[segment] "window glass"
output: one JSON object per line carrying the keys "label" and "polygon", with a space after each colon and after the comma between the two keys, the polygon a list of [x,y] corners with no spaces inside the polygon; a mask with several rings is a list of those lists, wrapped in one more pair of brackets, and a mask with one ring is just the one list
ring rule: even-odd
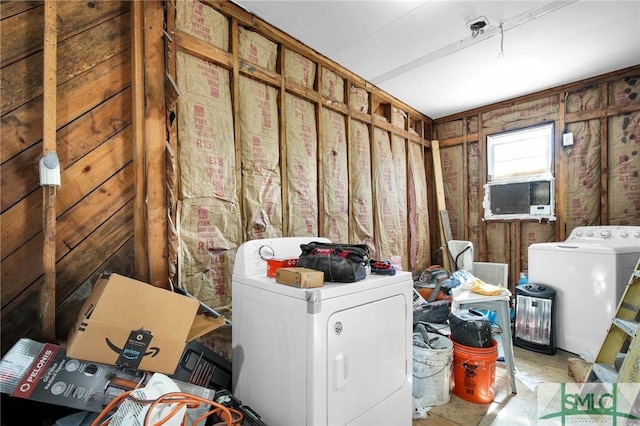
{"label": "window glass", "polygon": [[487,181],[506,181],[552,173],[553,145],[553,124],[545,124],[545,125],[514,131],[491,135],[487,137],[488,169]]}

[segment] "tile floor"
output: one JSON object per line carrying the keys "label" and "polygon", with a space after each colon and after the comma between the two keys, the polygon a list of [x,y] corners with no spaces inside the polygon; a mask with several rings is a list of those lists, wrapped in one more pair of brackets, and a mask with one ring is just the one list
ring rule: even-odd
{"label": "tile floor", "polygon": [[[496,378],[495,397],[493,403],[483,404],[477,404],[466,401],[452,394],[447,404],[432,407],[428,413],[426,419],[413,419],[413,426],[522,426],[535,425],[537,416],[536,392],[530,390],[520,380],[516,379],[517,394],[511,394],[507,373],[504,364],[498,363],[496,367]],[[569,358],[575,358],[575,355],[559,350],[552,356],[514,347],[516,368],[521,373],[526,373],[537,382],[562,383],[576,382],[572,377],[568,375],[567,362]]]}

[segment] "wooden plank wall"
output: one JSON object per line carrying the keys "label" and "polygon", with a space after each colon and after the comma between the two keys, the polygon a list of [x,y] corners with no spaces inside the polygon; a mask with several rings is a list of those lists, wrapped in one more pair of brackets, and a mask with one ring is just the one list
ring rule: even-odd
{"label": "wooden plank wall", "polygon": [[[459,153],[463,157],[457,163],[461,173],[445,185],[448,208],[457,226],[452,229],[454,239],[470,240],[474,243],[476,260],[508,263],[512,291],[521,270],[527,270],[527,248],[531,243],[549,241],[563,241],[575,226],[596,225],[640,225],[640,158],[637,147],[640,129],[636,124],[640,115],[640,65],[499,103],[438,119],[434,124],[434,138],[439,140],[441,150]],[[486,180],[486,135],[553,121],[555,129],[556,222],[539,223],[535,220],[484,221],[482,205]],[[595,149],[591,159],[577,147],[562,147],[562,134],[566,131],[574,132],[586,128],[592,129],[576,136],[589,138]],[[610,158],[614,152],[620,152],[620,147],[625,152],[624,165],[618,167],[617,158]],[[585,202],[579,198],[594,198],[591,211],[584,213]],[[621,176],[614,175],[614,169],[624,168]],[[573,197],[569,199],[568,189],[573,183]],[[617,176],[617,181],[612,182],[612,176]],[[618,204],[613,208],[614,198]],[[625,122],[628,128],[622,131]],[[587,141],[575,143],[585,145]]]}
{"label": "wooden plank wall", "polygon": [[[134,276],[133,249],[134,183],[132,121],[130,11],[128,1],[88,2],[57,2],[57,58],[56,149],[61,165],[61,186],[57,189],[56,212],[56,276],[57,334],[59,340],[64,340],[87,289],[103,270]],[[43,124],[43,37],[44,11],[43,2],[29,1],[2,2],[1,13],[1,48],[2,96],[0,101],[1,129],[1,228],[2,232],[1,291],[2,350],[3,355],[18,338],[27,336],[40,338],[39,290],[43,282],[43,204],[38,164],[42,154]]]}

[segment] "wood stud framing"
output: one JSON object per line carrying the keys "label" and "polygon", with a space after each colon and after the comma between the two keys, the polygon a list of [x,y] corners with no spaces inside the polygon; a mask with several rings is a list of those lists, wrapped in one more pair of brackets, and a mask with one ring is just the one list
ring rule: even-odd
{"label": "wood stud framing", "polygon": [[[42,333],[44,337],[51,340],[55,338],[56,271],[56,198],[57,186],[41,182],[43,186],[43,232],[44,236],[43,249],[43,260],[44,284],[41,293]],[[57,25],[56,0],[47,0],[45,4],[43,93],[43,156],[56,151],[56,141],[57,127],[56,123],[57,95]]]}
{"label": "wood stud framing", "polygon": [[[274,87],[278,90],[280,154],[281,159],[287,159],[285,101],[285,97],[288,92],[315,105],[318,148],[318,164],[322,164],[322,142],[323,138],[322,119],[325,109],[339,113],[345,117],[345,136],[348,148],[351,141],[350,127],[353,119],[368,125],[373,150],[374,127],[388,131],[392,143],[392,136],[397,135],[405,139],[405,152],[408,143],[417,143],[425,150],[429,149],[430,143],[425,137],[431,134],[431,120],[407,105],[385,93],[356,75],[336,64],[282,32],[260,20],[244,10],[229,2],[204,0],[202,2],[229,18],[230,38],[230,52],[222,50],[174,28],[168,28],[173,37],[172,46],[176,49],[218,65],[232,72],[232,104],[236,136],[236,178],[238,183],[239,199],[242,203],[241,188],[241,152],[239,142],[239,94],[238,83],[240,78],[247,77]],[[239,27],[253,31],[278,45],[278,68],[274,72],[239,57]],[[316,64],[316,74],[313,87],[307,87],[285,76],[286,49],[298,54]],[[338,102],[322,95],[322,74],[324,70],[331,71],[343,79],[345,100]],[[349,90],[354,85],[367,91],[369,98],[369,110],[366,114],[350,107]],[[375,108],[379,106],[384,110],[386,119],[391,121],[393,108],[397,108],[407,114],[406,124],[401,127],[375,117]],[[322,171],[318,169],[318,205],[321,210],[323,205]],[[283,234],[287,233],[290,224],[289,211],[283,207],[282,216]],[[282,182],[288,182],[286,162],[280,161]],[[285,206],[288,199],[288,187],[284,183],[281,188],[282,201]],[[323,216],[318,216],[318,232],[323,233]],[[349,222],[351,226],[353,219],[350,213]],[[372,196],[375,204],[375,190]]]}

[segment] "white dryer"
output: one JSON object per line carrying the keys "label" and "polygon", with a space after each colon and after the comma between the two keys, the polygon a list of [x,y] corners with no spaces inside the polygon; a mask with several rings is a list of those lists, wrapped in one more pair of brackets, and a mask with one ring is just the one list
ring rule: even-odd
{"label": "white dryer", "polygon": [[320,288],[303,289],[281,284],[266,276],[265,253],[281,258],[296,257],[301,253],[300,245],[314,240],[329,241],[325,239],[296,237],[248,241],[240,246],[237,252],[232,280],[232,358],[233,392],[242,402],[256,411],[268,425],[412,425],[412,313],[413,281],[410,272],[398,272],[395,276],[371,275],[357,283],[326,283]]}
{"label": "white dryer", "polygon": [[640,256],[640,226],[585,226],[575,228],[564,242],[538,243],[530,245],[528,249],[528,268],[529,282],[547,285],[556,290],[556,327],[557,347],[578,355],[588,361],[593,361],[599,350],[616,311],[621,297]]}

